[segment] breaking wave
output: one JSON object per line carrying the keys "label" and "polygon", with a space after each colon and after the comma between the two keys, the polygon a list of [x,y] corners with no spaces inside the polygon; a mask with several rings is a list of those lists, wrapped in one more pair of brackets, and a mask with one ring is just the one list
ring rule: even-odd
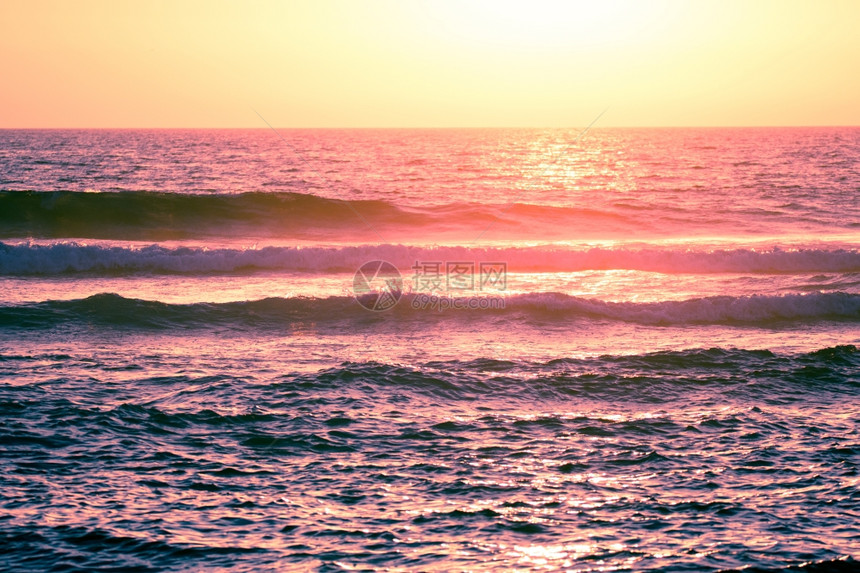
{"label": "breaking wave", "polygon": [[767,325],[798,321],[860,321],[860,294],[836,293],[703,297],[686,300],[642,303],[614,302],[570,296],[558,293],[533,293],[507,296],[498,304],[470,304],[481,297],[455,299],[408,293],[388,312],[369,312],[350,296],[273,298],[242,302],[175,304],[129,298],[107,293],[76,300],[50,301],[0,306],[0,328],[49,328],[60,324],[77,323],[136,328],[189,328],[234,327],[242,329],[277,328],[295,323],[330,324],[355,323],[382,324],[390,320],[472,320],[481,316],[510,316],[519,319],[534,317],[546,321],[606,320],[653,325],[714,324]]}
{"label": "breaking wave", "polygon": [[749,273],[860,272],[860,249],[779,248],[755,249],[614,248],[600,247],[578,249],[553,246],[479,248],[464,246],[361,245],[340,247],[298,247],[226,248],[90,245],[72,242],[60,242],[46,245],[30,243],[10,244],[0,242],[0,275],[43,275],[86,272],[126,273],[131,272],[166,273],[229,273],[258,270],[309,272],[353,272],[369,260],[385,260],[405,271],[419,261],[458,261],[505,262],[509,271],[573,272],[577,271],[621,269],[673,273]]}

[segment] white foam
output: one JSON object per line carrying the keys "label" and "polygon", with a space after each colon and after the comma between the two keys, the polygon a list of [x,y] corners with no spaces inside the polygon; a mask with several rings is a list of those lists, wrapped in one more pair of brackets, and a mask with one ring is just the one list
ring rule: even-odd
{"label": "white foam", "polygon": [[647,303],[611,302],[575,297],[557,293],[532,293],[512,296],[507,299],[506,310],[522,310],[528,312],[548,312],[555,316],[581,316],[647,324],[693,324],[762,323],[784,320],[842,319],[860,320],[860,295],[837,292],[833,293],[702,297],[679,301],[667,301]]}
{"label": "white foam", "polygon": [[479,248],[460,246],[425,247],[402,245],[369,245],[334,247],[266,247],[257,249],[145,246],[110,246],[60,242],[49,244],[0,244],[0,275],[45,275],[80,272],[220,273],[256,269],[302,272],[352,272],[370,260],[386,260],[406,272],[417,262],[505,262],[508,271],[572,272],[586,270],[623,269],[670,273],[790,273],[813,272],[860,272],[860,250],[840,248],[749,249],[699,249],[683,247],[625,248],[599,247],[581,249],[552,246]]}

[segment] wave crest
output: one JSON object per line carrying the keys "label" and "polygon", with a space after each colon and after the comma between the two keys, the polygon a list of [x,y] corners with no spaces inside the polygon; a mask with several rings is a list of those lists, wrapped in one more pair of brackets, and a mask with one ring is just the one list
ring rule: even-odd
{"label": "wave crest", "polygon": [[715,324],[763,325],[801,321],[860,321],[860,294],[836,293],[704,297],[686,300],[643,303],[613,302],[575,297],[559,293],[534,293],[508,296],[498,305],[469,304],[465,299],[443,311],[439,305],[418,304],[428,295],[407,293],[392,310],[384,313],[369,312],[349,296],[276,298],[240,302],[175,304],[127,298],[114,294],[101,294],[78,300],[50,301],[0,307],[0,328],[45,328],[64,323],[81,323],[134,328],[206,328],[214,326],[231,326],[239,328],[278,328],[298,322],[333,326],[348,321],[381,326],[390,320],[418,320],[422,321],[463,320],[472,321],[481,316],[511,315],[520,318],[536,317],[548,321],[605,320],[654,325]]}
{"label": "wave crest", "polygon": [[741,273],[860,272],[860,249],[730,249],[608,248],[600,247],[581,249],[552,246],[483,248],[462,246],[444,246],[426,247],[394,244],[335,247],[264,247],[259,249],[179,247],[175,248],[153,245],[142,247],[90,245],[71,242],[43,245],[29,243],[15,244],[0,243],[0,275],[43,275],[84,272],[215,273],[266,270],[309,272],[353,272],[368,260],[386,260],[402,270],[410,269],[417,261],[460,261],[505,262],[508,271],[563,272],[622,269],[670,273]]}

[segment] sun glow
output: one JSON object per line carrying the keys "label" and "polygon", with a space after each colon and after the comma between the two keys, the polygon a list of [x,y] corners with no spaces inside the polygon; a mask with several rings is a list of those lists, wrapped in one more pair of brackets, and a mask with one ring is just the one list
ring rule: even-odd
{"label": "sun glow", "polygon": [[275,125],[286,127],[381,127],[582,126],[608,105],[613,111],[601,119],[600,126],[755,125],[848,125],[860,123],[860,77],[854,72],[860,40],[852,25],[860,15],[860,3],[836,2],[703,0],[699,2],[611,0],[481,0],[397,1],[295,0],[291,2],[142,2],[6,0],[0,4],[0,70],[5,89],[0,92],[0,127],[263,127],[253,108]]}
{"label": "sun glow", "polygon": [[659,12],[647,3],[627,0],[609,0],[601,2],[590,0],[541,0],[530,2],[514,0],[473,0],[465,1],[449,0],[427,6],[427,15],[438,19],[440,31],[447,35],[449,41],[494,50],[568,50],[578,47],[606,47],[632,44],[660,26]]}

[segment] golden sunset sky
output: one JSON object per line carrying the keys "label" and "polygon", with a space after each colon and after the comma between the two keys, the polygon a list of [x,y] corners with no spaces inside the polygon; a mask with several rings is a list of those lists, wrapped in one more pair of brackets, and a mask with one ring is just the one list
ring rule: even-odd
{"label": "golden sunset sky", "polygon": [[265,127],[255,110],[277,127],[457,127],[512,126],[559,127],[584,125],[609,106],[600,126],[860,125],[860,2],[848,0],[690,0],[686,1],[608,0],[424,0],[153,1],[89,0],[78,1],[2,0],[0,4],[0,127]]}

